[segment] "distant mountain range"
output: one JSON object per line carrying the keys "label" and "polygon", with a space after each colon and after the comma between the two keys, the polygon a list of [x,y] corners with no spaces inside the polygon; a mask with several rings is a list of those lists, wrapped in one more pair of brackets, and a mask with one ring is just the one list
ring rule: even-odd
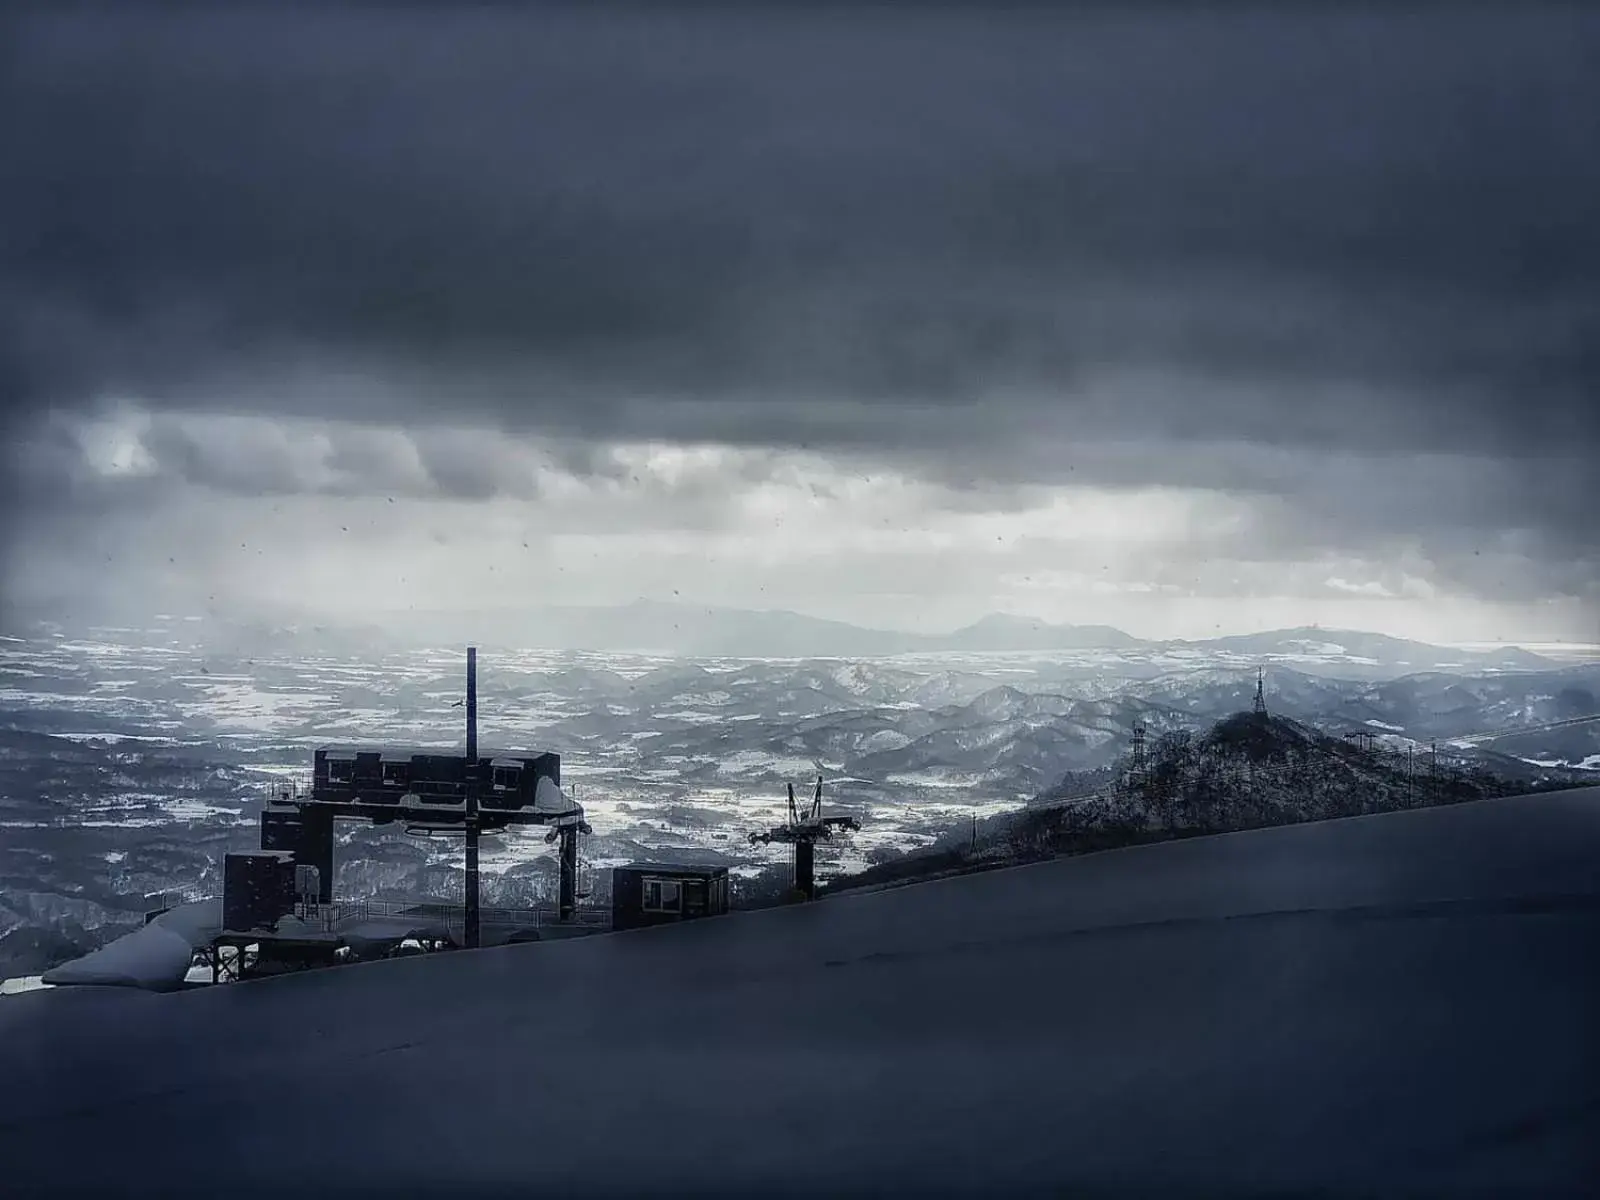
{"label": "distant mountain range", "polygon": [[928,634],[868,628],[784,610],[752,610],[640,599],[627,605],[608,607],[553,606],[473,612],[414,612],[370,618],[362,625],[304,622],[290,625],[264,621],[166,619],[144,632],[195,641],[242,656],[294,649],[369,651],[398,649],[408,644],[457,644],[621,653],[627,652],[691,658],[876,658],[929,653],[996,653],[1045,654],[1099,651],[1132,661],[1227,656],[1270,662],[1317,664],[1324,671],[1360,676],[1435,670],[1542,670],[1557,663],[1516,646],[1483,651],[1449,648],[1369,632],[1303,627],[1193,641],[1144,639],[1107,625],[1056,624],[1025,616],[993,613],[950,633]]}
{"label": "distant mountain range", "polygon": [[1199,653],[1323,663],[1412,671],[1450,669],[1547,669],[1552,661],[1516,647],[1477,652],[1444,647],[1368,632],[1303,627],[1195,641],[1143,639],[1111,626],[1062,624],[1012,614],[992,614],[947,634],[927,634],[868,628],[784,610],[751,610],[644,600],[617,607],[550,607],[517,612],[440,618],[463,640],[560,649],[655,653],[685,657],[872,658],[921,653],[1048,653],[1086,651],[1124,652],[1135,655]]}
{"label": "distant mountain range", "polygon": [[1403,668],[1408,672],[1458,668],[1518,670],[1546,670],[1557,664],[1552,660],[1514,645],[1490,650],[1464,650],[1362,631],[1302,627],[1225,637],[1196,642],[1162,642],[1167,648],[1190,646],[1210,652],[1312,661],[1341,658],[1354,662],[1363,660],[1378,666]]}

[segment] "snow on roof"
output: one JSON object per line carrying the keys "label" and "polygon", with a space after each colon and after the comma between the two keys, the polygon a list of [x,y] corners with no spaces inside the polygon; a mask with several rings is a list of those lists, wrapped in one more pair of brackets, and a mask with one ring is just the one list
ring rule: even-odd
{"label": "snow on roof", "polygon": [[583,812],[582,808],[568,797],[554,781],[547,776],[541,776],[536,789],[533,808],[536,813],[548,815],[579,815]]}
{"label": "snow on roof", "polygon": [[725,873],[729,870],[727,864],[701,864],[667,863],[643,860],[630,862],[618,869],[670,875],[699,875]]}
{"label": "snow on roof", "polygon": [[207,943],[220,929],[221,901],[207,900],[178,906],[132,932],[83,957],[61,965],[43,974],[43,982],[54,985],[102,985],[132,987],[158,991],[174,989],[182,985],[196,947]]}
{"label": "snow on roof", "polygon": [[[381,758],[409,759],[418,756],[465,758],[465,752],[462,746],[419,746],[341,743],[320,745],[316,750],[327,758],[348,758],[360,754],[377,755]],[[479,758],[502,757],[516,760],[519,764],[530,762],[554,754],[550,751],[520,750],[479,746]]]}

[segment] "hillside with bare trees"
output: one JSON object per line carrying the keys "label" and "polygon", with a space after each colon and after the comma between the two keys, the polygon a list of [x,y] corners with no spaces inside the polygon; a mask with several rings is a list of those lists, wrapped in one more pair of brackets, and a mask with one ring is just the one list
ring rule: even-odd
{"label": "hillside with bare trees", "polygon": [[1580,772],[1532,769],[1520,760],[1478,756],[1470,760],[1413,749],[1397,750],[1363,737],[1334,738],[1293,719],[1260,712],[1239,712],[1217,722],[1204,735],[1181,729],[1164,733],[1143,750],[1104,771],[1070,774],[1021,811],[953,829],[929,852],[895,857],[832,883],[830,891],[890,884],[1171,839],[1461,802],[1589,783]]}

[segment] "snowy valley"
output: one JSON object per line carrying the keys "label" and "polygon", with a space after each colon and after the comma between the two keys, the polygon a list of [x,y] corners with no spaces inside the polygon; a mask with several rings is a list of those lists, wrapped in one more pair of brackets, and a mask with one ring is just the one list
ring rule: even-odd
{"label": "snowy valley", "polygon": [[[1071,776],[1113,772],[1126,762],[1136,726],[1151,740],[1206,728],[1251,705],[1260,666],[1271,711],[1336,737],[1361,733],[1393,748],[1432,744],[1531,783],[1557,770],[1600,768],[1600,724],[1542,727],[1596,712],[1600,664],[1523,658],[1539,669],[1513,670],[1460,654],[1453,670],[1407,671],[1408,664],[1301,638],[1263,635],[1252,643],[1011,652],[937,651],[867,659],[761,659],[483,649],[480,673],[480,736],[485,745],[560,753],[564,785],[585,805],[595,833],[583,843],[584,868],[603,893],[606,868],[641,856],[728,864],[749,886],[783,859],[782,849],[751,847],[746,835],[777,820],[785,785],[824,777],[827,810],[856,816],[863,831],[824,848],[818,866],[824,880],[935,845],[950,828],[1016,811]],[[370,650],[309,644],[243,645],[189,622],[148,630],[39,631],[0,643],[0,950],[26,967],[137,920],[146,892],[215,887],[223,853],[254,847],[256,811],[274,781],[303,777],[316,744],[346,741],[460,746],[462,657],[458,647]],[[342,896],[448,897],[460,887],[459,844],[371,830],[341,832],[337,889]],[[485,888],[490,903],[524,904],[548,895],[555,875],[551,847],[528,829],[485,842]],[[1474,745],[1449,739],[1506,728],[1529,732]]]}

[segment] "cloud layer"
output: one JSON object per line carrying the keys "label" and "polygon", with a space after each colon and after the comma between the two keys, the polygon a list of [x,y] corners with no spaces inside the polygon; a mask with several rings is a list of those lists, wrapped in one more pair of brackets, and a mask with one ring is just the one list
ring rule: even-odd
{"label": "cloud layer", "polygon": [[[709,528],[721,496],[820,456],[839,479],[889,472],[927,483],[938,507],[1018,512],[1056,489],[1166,489],[1239,501],[1230,554],[1266,563],[1357,557],[1450,594],[1518,605],[1557,596],[1600,605],[1594,457],[1600,434],[1600,18],[1575,5],[1379,8],[1151,5],[863,10],[829,6],[386,9],[76,12],[7,17],[0,94],[0,383],[12,446],[10,561],[49,524],[62,554],[108,514],[170,503],[180,489],[333,505],[365,498],[552,504],[571,478],[646,496],[657,523]],[[738,447],[668,494],[626,458],[640,447]],[[1167,573],[1205,576],[1199,544]]]}

